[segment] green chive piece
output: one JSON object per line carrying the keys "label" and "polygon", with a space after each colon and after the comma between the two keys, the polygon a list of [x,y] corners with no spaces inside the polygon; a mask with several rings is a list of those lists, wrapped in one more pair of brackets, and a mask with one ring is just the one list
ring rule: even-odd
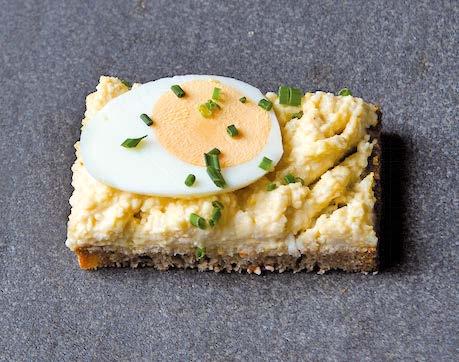
{"label": "green chive piece", "polygon": [[286,86],[280,86],[278,91],[279,103],[283,105],[297,106],[301,105],[301,100],[304,94],[302,90],[299,88],[290,87]]}
{"label": "green chive piece", "polygon": [[339,96],[352,96],[352,92],[346,87],[344,88],[342,88],[338,93]]}
{"label": "green chive piece", "polygon": [[211,100],[208,100],[205,104],[205,106],[209,109],[207,110],[212,111],[216,109],[220,109],[221,107],[214,101],[210,99]]}
{"label": "green chive piece", "polygon": [[237,129],[234,124],[227,127],[227,133],[231,136],[229,137],[234,137],[238,136],[239,133]]}
{"label": "green chive piece", "polygon": [[269,102],[271,101],[265,99],[261,99],[258,103],[259,106],[267,111],[270,111],[272,107],[272,102]]}
{"label": "green chive piece", "polygon": [[221,89],[216,87],[213,89],[212,98],[212,99],[217,101],[217,99],[218,101],[220,96],[221,90]]}
{"label": "green chive piece", "polygon": [[266,185],[266,190],[268,191],[272,191],[276,189],[277,187],[278,186],[274,183],[270,183]]}
{"label": "green chive piece", "polygon": [[218,200],[214,200],[213,202],[212,200],[212,205],[215,209],[216,208],[224,209],[224,205],[219,201]]}
{"label": "green chive piece", "polygon": [[205,153],[204,156],[205,162],[208,167],[210,166],[216,168],[214,169],[220,170],[221,168],[219,162],[219,155],[214,153],[210,154],[211,153]]}
{"label": "green chive piece", "polygon": [[300,112],[294,113],[291,115],[291,119],[298,118],[298,119],[302,118],[303,114],[303,111],[298,111]]}
{"label": "green chive piece", "polygon": [[284,176],[284,180],[285,184],[295,183],[296,181],[296,177],[293,175],[289,173],[290,174],[288,174]]}
{"label": "green chive piece", "polygon": [[184,90],[178,85],[173,85],[172,84],[171,89],[178,98],[182,98],[185,94]]}
{"label": "green chive piece", "polygon": [[209,176],[216,186],[220,188],[224,188],[226,185],[226,183],[220,171],[220,170],[217,169],[211,166],[208,166],[207,168],[207,172]]}
{"label": "green chive piece", "polygon": [[242,97],[238,100],[242,103],[246,103],[247,102],[247,98],[244,96]]}
{"label": "green chive piece", "polygon": [[221,152],[218,148],[214,148],[210,151],[206,153],[210,154],[214,154],[218,155],[222,153]]}
{"label": "green chive piece", "polygon": [[132,87],[132,83],[127,81],[123,79],[119,79],[124,86],[125,86],[129,89],[133,88]]}
{"label": "green chive piece", "polygon": [[139,138],[128,138],[120,145],[126,148],[133,148],[137,146],[140,142],[143,139],[147,137],[147,135],[144,136]]}
{"label": "green chive piece", "polygon": [[289,104],[290,96],[290,88],[286,86],[280,86],[278,91],[279,103],[283,105],[287,105]]}
{"label": "green chive piece", "polygon": [[293,106],[297,106],[301,105],[301,100],[303,96],[304,95],[302,90],[298,88],[290,88],[290,92],[289,105]]}
{"label": "green chive piece", "polygon": [[199,261],[205,257],[205,248],[201,247],[197,247],[196,250],[196,257],[198,261]]}
{"label": "green chive piece", "polygon": [[208,118],[212,116],[212,112],[206,107],[206,104],[202,104],[198,106],[198,110],[201,114],[203,117]]}
{"label": "green chive piece", "polygon": [[207,226],[206,220],[200,216],[194,213],[191,213],[189,219],[191,224],[194,226],[204,230]]}
{"label": "green chive piece", "polygon": [[186,178],[184,183],[185,183],[186,186],[191,187],[194,183],[196,179],[195,175],[191,174],[189,174]]}
{"label": "green chive piece", "polygon": [[153,123],[152,119],[146,114],[141,114],[140,117],[143,122],[148,126],[151,126]]}
{"label": "green chive piece", "polygon": [[295,177],[295,182],[300,182],[303,186],[304,184],[304,180],[300,177]]}
{"label": "green chive piece", "polygon": [[209,223],[212,227],[215,226],[215,225],[221,217],[221,209],[217,207],[214,207],[211,218],[209,221]]}
{"label": "green chive piece", "polygon": [[272,160],[266,157],[263,157],[262,161],[260,162],[259,167],[266,171],[269,171],[272,167]]}

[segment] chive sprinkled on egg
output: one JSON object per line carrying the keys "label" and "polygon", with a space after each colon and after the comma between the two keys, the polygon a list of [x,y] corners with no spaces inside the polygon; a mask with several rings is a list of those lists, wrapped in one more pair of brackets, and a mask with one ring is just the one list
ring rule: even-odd
{"label": "chive sprinkled on egg", "polygon": [[208,109],[213,112],[214,110],[222,108],[220,106],[220,105],[213,100],[211,99],[209,99],[205,104]]}
{"label": "chive sprinkled on egg", "polygon": [[291,87],[290,90],[290,94],[289,105],[293,106],[297,106],[301,105],[301,100],[303,96],[304,95],[302,90],[298,88],[295,88]]}
{"label": "chive sprinkled on egg", "polygon": [[139,138],[128,138],[120,145],[126,148],[133,148],[137,146],[140,142],[143,139],[147,137],[147,135],[145,135]]}
{"label": "chive sprinkled on egg", "polygon": [[212,111],[208,109],[206,105],[205,104],[201,104],[198,106],[198,110],[203,117],[208,118],[212,116]]}
{"label": "chive sprinkled on egg", "polygon": [[298,106],[301,104],[301,100],[304,94],[302,90],[298,88],[291,87],[285,86],[280,86],[278,90],[278,94],[279,104],[283,105]]}
{"label": "chive sprinkled on egg", "polygon": [[221,170],[219,170],[212,166],[207,166],[207,172],[209,176],[215,185],[220,188],[224,188],[226,186],[226,182],[223,177],[220,171]]}
{"label": "chive sprinkled on egg", "polygon": [[194,184],[196,179],[195,175],[191,174],[189,174],[186,178],[184,182],[186,186],[190,187]]}
{"label": "chive sprinkled on egg", "polygon": [[203,247],[197,247],[196,250],[196,257],[198,261],[199,261],[205,257],[205,248]]}
{"label": "chive sprinkled on egg", "polygon": [[141,114],[140,117],[143,122],[148,126],[151,126],[153,123],[152,119],[146,114]]}
{"label": "chive sprinkled on egg", "polygon": [[304,181],[301,177],[293,176],[295,175],[288,173],[290,174],[285,175],[284,178],[284,183],[287,184],[294,183],[298,183],[298,182],[304,185]]}
{"label": "chive sprinkled on egg", "polygon": [[272,102],[269,102],[271,101],[265,99],[261,99],[258,103],[259,106],[267,111],[270,111],[272,107]]}
{"label": "chive sprinkled on egg", "polygon": [[196,227],[203,230],[206,229],[207,225],[207,223],[205,219],[198,215],[194,213],[191,213],[189,219],[191,224]]}
{"label": "chive sprinkled on egg", "polygon": [[291,115],[291,119],[297,118],[300,119],[303,115],[303,111],[299,111],[299,112],[294,113]]}
{"label": "chive sprinkled on egg", "polygon": [[266,186],[266,190],[268,191],[272,191],[276,189],[277,187],[276,183],[268,183]]}
{"label": "chive sprinkled on egg", "polygon": [[219,170],[221,169],[219,161],[219,154],[213,153],[205,153],[204,156],[206,166],[214,167],[215,169]]}
{"label": "chive sprinkled on egg", "polygon": [[279,86],[278,93],[279,104],[285,105],[289,104],[290,94],[289,87],[285,86]]}
{"label": "chive sprinkled on egg", "polygon": [[346,87],[344,88],[342,88],[338,93],[339,96],[352,96],[352,93],[350,89]]}
{"label": "chive sprinkled on egg", "polygon": [[263,158],[259,165],[260,168],[266,171],[268,171],[272,168],[272,164],[274,162],[270,159],[266,157],[263,157]]}
{"label": "chive sprinkled on egg", "polygon": [[210,221],[209,219],[209,224],[211,227],[215,226],[218,221],[221,217],[221,209],[218,207],[214,207],[212,213]]}
{"label": "chive sprinkled on egg", "polygon": [[289,173],[290,174],[288,174],[284,176],[284,180],[285,184],[295,183],[296,182],[295,180],[295,176]]}
{"label": "chive sprinkled on egg", "polygon": [[220,97],[221,89],[216,87],[213,89],[212,98],[213,100],[218,101]]}
{"label": "chive sprinkled on egg", "polygon": [[184,90],[178,85],[173,85],[172,84],[171,89],[178,98],[182,98],[185,94]]}
{"label": "chive sprinkled on egg", "polygon": [[228,133],[230,137],[234,137],[238,136],[239,133],[237,128],[236,128],[234,124],[227,127],[227,133]]}
{"label": "chive sprinkled on egg", "polygon": [[132,87],[132,83],[128,81],[123,79],[119,79],[121,83],[129,89],[133,88]]}
{"label": "chive sprinkled on egg", "polygon": [[221,152],[218,148],[214,148],[208,152],[206,153],[210,154],[214,154],[218,155],[222,153]]}
{"label": "chive sprinkled on egg", "polygon": [[218,200],[214,200],[212,203],[213,209],[212,215],[210,221],[209,219],[209,223],[212,227],[215,226],[218,221],[221,217],[221,210],[225,209],[224,208],[224,205],[220,202]]}
{"label": "chive sprinkled on egg", "polygon": [[221,109],[220,105],[213,100],[211,99],[210,99],[205,103],[201,104],[198,106],[198,110],[201,114],[203,117],[208,118],[212,116],[215,110],[220,109]]}
{"label": "chive sprinkled on egg", "polygon": [[212,206],[217,208],[224,209],[224,205],[219,201],[218,200],[214,200],[213,202],[212,200]]}
{"label": "chive sprinkled on egg", "polygon": [[246,103],[247,102],[247,98],[244,96],[240,98],[239,97],[239,101],[242,103]]}

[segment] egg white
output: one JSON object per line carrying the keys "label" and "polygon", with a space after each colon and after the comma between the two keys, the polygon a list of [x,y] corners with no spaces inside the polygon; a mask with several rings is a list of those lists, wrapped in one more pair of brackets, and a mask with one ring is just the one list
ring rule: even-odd
{"label": "egg white", "polygon": [[[267,172],[257,166],[265,156],[273,160],[273,165],[277,164],[283,153],[282,139],[278,121],[272,109],[269,113],[271,122],[271,129],[265,146],[253,159],[242,164],[221,169],[227,186],[222,189],[217,187],[208,176],[206,168],[184,162],[170,153],[157,141],[154,126],[146,126],[139,117],[143,113],[150,114],[157,100],[175,84],[181,84],[193,80],[217,80],[239,91],[250,100],[257,103],[264,97],[260,90],[244,82],[232,78],[210,75],[184,75],[156,80],[142,85],[109,101],[82,129],[80,145],[84,164],[90,175],[99,181],[112,187],[125,191],[139,194],[169,197],[195,197],[227,192],[245,187],[265,175]],[[125,148],[120,145],[127,138],[137,138],[148,135],[136,148]],[[185,186],[184,181],[188,174],[194,174],[197,180],[192,187]]]}

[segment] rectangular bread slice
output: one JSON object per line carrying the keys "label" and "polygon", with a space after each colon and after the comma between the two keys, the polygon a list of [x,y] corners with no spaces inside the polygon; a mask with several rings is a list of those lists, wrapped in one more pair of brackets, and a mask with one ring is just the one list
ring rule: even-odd
{"label": "rectangular bread slice", "polygon": [[[81,268],[86,269],[127,266],[133,267],[150,266],[160,270],[171,268],[193,268],[218,271],[245,271],[258,274],[264,271],[325,271],[333,269],[356,272],[370,272],[378,269],[377,253],[380,201],[380,147],[381,113],[377,107],[353,96],[336,96],[327,92],[306,93],[300,107],[281,106],[275,93],[265,95],[272,101],[281,127],[285,154],[274,170],[265,177],[243,189],[219,195],[188,199],[178,199],[139,195],[114,189],[89,176],[76,143],[76,160],[72,168],[74,193],[69,200],[72,208],[68,224],[67,246],[76,254]],[[101,77],[97,90],[87,97],[87,106],[83,126],[110,100],[129,90],[121,80],[113,77]],[[189,222],[189,215],[194,212],[209,217],[215,199],[225,205],[218,227],[206,230],[195,229]],[[302,183],[282,184],[283,176],[290,172],[302,178]],[[279,185],[274,191],[266,191],[268,182],[275,182]],[[301,118],[291,118],[298,111],[304,112]]]}

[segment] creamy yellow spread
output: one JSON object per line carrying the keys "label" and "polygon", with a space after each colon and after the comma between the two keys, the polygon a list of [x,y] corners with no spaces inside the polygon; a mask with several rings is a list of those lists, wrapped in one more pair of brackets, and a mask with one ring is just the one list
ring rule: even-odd
{"label": "creamy yellow spread", "polygon": [[[72,250],[95,246],[107,246],[123,248],[136,252],[160,250],[180,252],[199,246],[223,255],[237,253],[298,254],[306,250],[332,251],[341,248],[376,248],[377,239],[374,228],[374,173],[363,176],[375,142],[370,140],[368,128],[377,124],[376,107],[352,96],[336,96],[329,93],[317,92],[305,94],[300,107],[280,106],[275,93],[268,93],[266,97],[272,101],[282,130],[284,154],[276,168],[265,177],[243,189],[215,196],[190,199],[178,199],[143,196],[114,189],[97,181],[90,176],[84,166],[77,142],[76,147],[77,159],[72,168],[74,192],[70,200],[72,210],[69,218],[67,246]],[[129,90],[118,78],[101,77],[97,90],[86,98],[87,108],[83,124],[89,121],[108,101]],[[202,231],[189,223],[189,213],[195,213],[207,219],[211,217],[213,200],[218,200],[225,206],[217,226]],[[304,179],[304,186],[300,182],[283,185],[283,178],[289,172]],[[275,182],[280,186],[272,191],[266,191],[268,182]],[[300,118],[290,119],[292,114],[302,110],[304,115]]]}

